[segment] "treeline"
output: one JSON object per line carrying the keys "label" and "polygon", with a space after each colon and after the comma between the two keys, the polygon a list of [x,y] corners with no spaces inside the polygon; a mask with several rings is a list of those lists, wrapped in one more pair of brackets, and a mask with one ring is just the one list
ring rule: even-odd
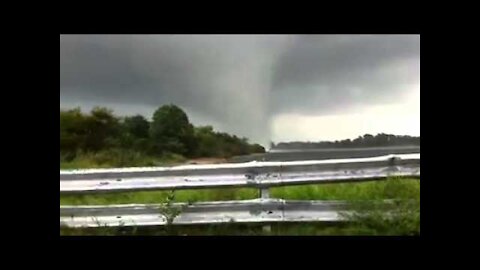
{"label": "treeline", "polygon": [[265,152],[264,148],[258,144],[250,144],[247,138],[242,138],[222,132],[215,132],[211,126],[204,126],[196,127],[191,124],[186,113],[180,108],[174,105],[164,105],[154,112],[152,122],[139,115],[124,117],[115,116],[112,111],[106,108],[96,107],[89,113],[82,113],[79,108],[68,110],[60,110],[60,158],[64,160],[71,160],[80,154],[110,151],[127,151],[143,154],[150,156],[162,157],[166,155],[173,154],[191,158],[200,157],[218,157],[227,158],[233,156]]}
{"label": "treeline", "polygon": [[420,137],[406,136],[400,136],[382,133],[381,133],[374,136],[369,134],[365,134],[364,136],[360,136],[353,140],[348,139],[339,141],[309,142],[283,142],[276,144],[272,142],[271,145],[271,149],[302,149],[325,148],[338,148],[361,147],[375,147],[398,146],[420,146]]}

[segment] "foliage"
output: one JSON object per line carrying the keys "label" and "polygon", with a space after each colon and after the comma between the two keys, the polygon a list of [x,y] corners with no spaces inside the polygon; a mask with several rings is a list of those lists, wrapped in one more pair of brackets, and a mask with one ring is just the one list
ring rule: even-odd
{"label": "foliage", "polygon": [[198,143],[198,145],[194,156],[207,157],[221,157],[228,158],[233,156],[250,154],[253,153],[264,153],[265,149],[259,144],[249,144],[247,138],[240,138],[234,135],[233,136],[226,133],[219,132],[215,132],[211,126],[203,126],[195,128],[194,133],[195,138]]}
{"label": "foliage", "polygon": [[158,153],[163,153],[168,152],[186,155],[190,154],[193,150],[193,126],[189,121],[188,117],[184,111],[175,105],[165,105],[156,110],[153,115],[153,120],[150,126],[150,137],[153,143],[154,150]]}
{"label": "foliage", "polygon": [[96,107],[88,114],[83,114],[79,108],[68,110],[60,110],[60,158],[61,168],[87,167],[136,166],[152,166],[156,163],[160,164],[181,161],[188,157],[230,157],[236,155],[264,152],[264,148],[257,144],[249,144],[247,139],[225,133],[215,132],[211,126],[201,127],[194,127],[189,121],[187,114],[180,108],[174,105],[165,105],[155,111],[151,122],[140,115],[128,116],[123,118],[115,116],[112,111],[106,108]]}

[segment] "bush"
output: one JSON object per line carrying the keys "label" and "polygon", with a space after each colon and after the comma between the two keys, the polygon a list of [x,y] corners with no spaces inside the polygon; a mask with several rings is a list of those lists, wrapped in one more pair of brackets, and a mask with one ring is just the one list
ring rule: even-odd
{"label": "bush", "polygon": [[103,167],[101,168],[116,167],[124,167],[147,166],[155,166],[155,159],[138,152],[122,149],[113,149],[111,150],[106,150],[94,153],[86,153],[80,154],[73,160],[66,162],[61,163],[61,168],[96,168]]}

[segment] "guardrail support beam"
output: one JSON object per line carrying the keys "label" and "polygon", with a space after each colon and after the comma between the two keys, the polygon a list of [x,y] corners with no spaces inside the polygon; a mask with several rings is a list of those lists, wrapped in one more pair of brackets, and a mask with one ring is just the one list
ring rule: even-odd
{"label": "guardrail support beam", "polygon": [[264,187],[260,188],[260,196],[262,199],[266,199],[270,198],[270,192],[268,187]]}
{"label": "guardrail support beam", "polygon": [[[263,199],[268,199],[270,198],[270,194],[269,187],[262,187],[259,189],[260,193],[260,197]],[[262,226],[263,233],[270,233],[271,231],[271,225],[266,225]]]}

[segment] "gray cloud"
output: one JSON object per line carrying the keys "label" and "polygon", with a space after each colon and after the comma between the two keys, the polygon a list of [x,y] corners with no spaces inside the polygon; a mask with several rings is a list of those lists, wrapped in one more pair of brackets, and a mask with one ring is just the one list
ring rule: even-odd
{"label": "gray cloud", "polygon": [[276,66],[275,75],[273,80],[272,97],[279,106],[271,107],[275,112],[324,113],[339,112],[354,108],[359,105],[368,105],[396,101],[409,90],[409,86],[419,83],[419,36],[358,36],[302,36],[297,38],[285,52]]}
{"label": "gray cloud", "polygon": [[409,85],[419,83],[419,36],[330,36],[230,35],[62,35],[60,39],[60,82],[61,106],[97,104],[113,105],[117,112],[126,113],[146,112],[137,108],[148,108],[151,112],[162,104],[173,103],[182,107],[188,112],[194,123],[215,123],[217,128],[266,143],[270,136],[269,123],[272,116],[287,112],[307,114],[325,114],[345,111],[361,106],[395,101],[409,90]]}

